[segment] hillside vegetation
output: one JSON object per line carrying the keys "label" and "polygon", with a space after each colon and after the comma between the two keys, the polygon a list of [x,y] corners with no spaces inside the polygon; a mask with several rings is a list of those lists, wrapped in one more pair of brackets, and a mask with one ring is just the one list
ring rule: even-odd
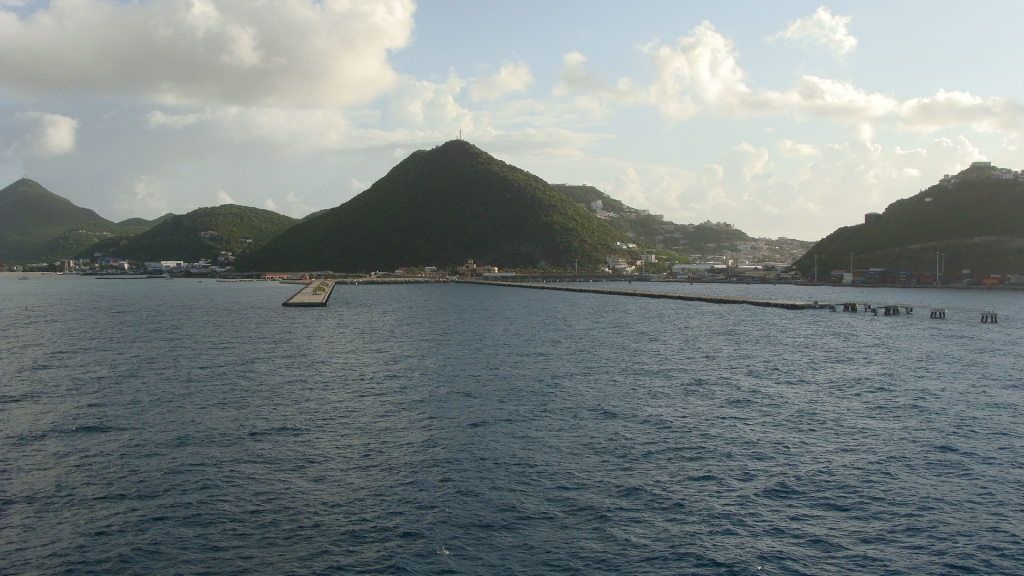
{"label": "hillside vegetation", "polygon": [[1024,253],[1020,250],[1024,237],[1024,182],[992,179],[986,171],[972,168],[960,173],[951,185],[937,184],[912,197],[894,202],[885,209],[880,222],[840,228],[819,242],[795,264],[805,277],[814,270],[814,255],[818,256],[819,275],[834,269],[849,269],[850,253],[854,254],[854,266],[858,269],[877,268],[930,271],[935,269],[935,252],[944,252],[947,271],[971,270],[976,273],[1024,273]]}
{"label": "hillside vegetation", "polygon": [[5,263],[18,262],[22,263],[48,261],[69,258],[95,242],[117,235],[132,234],[146,230],[156,222],[138,218],[116,223],[102,217],[92,210],[77,206],[65,198],[51,192],[36,182],[28,179],[20,179],[0,191],[0,261]]}
{"label": "hillside vegetation", "polygon": [[259,248],[296,223],[295,219],[267,210],[230,204],[215,207],[201,208],[183,215],[171,215],[155,226],[143,232],[130,236],[120,236],[107,239],[82,250],[79,257],[89,257],[96,253],[137,261],[181,260],[195,262],[201,259],[215,260],[223,252],[231,252],[233,256]]}
{"label": "hillside vegetation", "polygon": [[453,267],[473,258],[478,263],[515,268],[573,267],[577,259],[581,267],[597,268],[606,255],[615,253],[614,242],[627,240],[624,234],[586,211],[538,177],[496,159],[465,141],[455,140],[428,151],[416,151],[369,188],[346,203],[294,226],[260,250],[236,261],[238,268],[253,270],[333,270],[346,272],[388,270],[401,266],[426,265]]}
{"label": "hillside vegetation", "polygon": [[721,253],[722,248],[755,240],[744,232],[726,224],[707,222],[696,224],[680,224],[665,220],[662,216],[651,214],[627,205],[592,186],[582,185],[556,184],[554,188],[571,198],[575,202],[589,206],[592,201],[599,200],[603,203],[603,210],[613,215],[607,222],[646,248],[656,248],[660,246],[681,255],[692,254],[708,255]]}

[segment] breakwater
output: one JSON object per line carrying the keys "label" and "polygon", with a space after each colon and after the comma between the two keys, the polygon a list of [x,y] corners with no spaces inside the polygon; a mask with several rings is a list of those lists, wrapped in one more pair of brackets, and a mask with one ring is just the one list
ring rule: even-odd
{"label": "breakwater", "polygon": [[282,304],[283,306],[304,307],[318,307],[327,306],[330,297],[333,291],[335,284],[334,280],[323,280],[319,281],[311,281],[294,295]]}
{"label": "breakwater", "polygon": [[566,286],[562,284],[534,284],[487,281],[472,281],[468,283],[486,286],[493,286],[586,293],[623,296],[691,301],[719,304],[744,304],[763,307],[769,307],[793,310],[824,308],[827,306],[816,301],[812,302],[800,301],[789,301],[710,295],[686,294],[631,290],[612,289]]}

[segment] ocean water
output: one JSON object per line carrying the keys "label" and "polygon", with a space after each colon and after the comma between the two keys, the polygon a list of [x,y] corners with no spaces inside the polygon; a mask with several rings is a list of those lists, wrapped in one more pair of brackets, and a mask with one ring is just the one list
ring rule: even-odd
{"label": "ocean water", "polygon": [[[890,317],[463,285],[337,287],[328,308],[296,309],[279,306],[298,287],[278,284],[174,280],[101,281],[88,278],[0,274],[0,574],[1022,574],[1024,566],[1024,294],[1017,292],[853,289],[634,283],[623,287],[805,300],[916,304],[915,315]],[[998,310],[1000,324],[980,324],[980,309]],[[929,320],[927,306],[948,306],[947,320]]]}

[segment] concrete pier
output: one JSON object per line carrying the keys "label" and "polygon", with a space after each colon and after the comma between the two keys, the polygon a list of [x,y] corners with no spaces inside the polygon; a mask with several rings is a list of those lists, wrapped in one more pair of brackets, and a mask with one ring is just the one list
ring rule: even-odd
{"label": "concrete pier", "polygon": [[623,290],[567,286],[563,284],[535,284],[486,281],[474,281],[473,284],[489,286],[495,286],[588,293],[649,298],[682,300],[721,304],[745,304],[764,307],[770,307],[794,310],[799,310],[813,308],[823,308],[827,306],[816,302],[782,301],[712,295],[705,295],[670,293],[635,290]]}
{"label": "concrete pier", "polygon": [[330,297],[333,291],[335,284],[335,280],[315,280],[310,282],[289,299],[282,304],[284,306],[307,307],[327,306]]}

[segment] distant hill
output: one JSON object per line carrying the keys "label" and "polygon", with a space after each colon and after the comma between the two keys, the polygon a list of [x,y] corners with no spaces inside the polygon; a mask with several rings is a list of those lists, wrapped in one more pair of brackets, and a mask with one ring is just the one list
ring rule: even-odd
{"label": "distant hill", "polygon": [[65,198],[51,192],[36,182],[28,179],[20,179],[0,191],[0,262],[29,262],[50,261],[71,257],[85,247],[105,238],[115,235],[135,233],[147,229],[153,223],[140,218],[117,224],[100,216],[92,210],[77,206]]}
{"label": "distant hill", "polygon": [[1014,179],[997,179],[992,176],[1001,173],[998,168],[976,167],[960,172],[947,183],[937,184],[909,198],[896,201],[888,206],[878,222],[840,228],[819,242],[794,264],[805,277],[814,270],[814,255],[818,256],[818,274],[825,274],[834,269],[849,269],[852,252],[856,269],[879,268],[918,271],[934,271],[936,252],[945,253],[945,268],[949,272],[968,269],[975,273],[1024,273],[1024,182]]}
{"label": "distant hill", "polygon": [[330,209],[323,209],[310,213],[300,219],[304,221],[312,219],[328,211]]}
{"label": "distant hill", "polygon": [[259,248],[295,224],[298,220],[267,210],[230,204],[215,207],[201,208],[183,215],[170,215],[148,230],[129,236],[112,237],[90,246],[80,252],[79,257],[89,257],[96,253],[137,261],[183,260],[193,262],[203,259],[215,260],[222,252],[230,252],[235,256]]}
{"label": "distant hill", "polygon": [[682,255],[694,254],[707,255],[721,254],[725,248],[735,252],[737,243],[748,243],[755,240],[747,234],[726,223],[708,221],[698,224],[679,224],[666,220],[662,216],[629,206],[592,186],[584,185],[554,184],[554,188],[572,198],[575,202],[589,206],[599,199],[611,225],[647,247],[654,248],[660,247]]}
{"label": "distant hill", "polygon": [[594,268],[609,254],[615,253],[614,242],[627,240],[624,234],[606,222],[598,219],[536,176],[498,160],[465,141],[454,140],[430,150],[415,151],[365,191],[344,204],[294,226],[261,249],[237,260],[236,266],[242,269],[277,270],[331,270],[351,272],[394,269],[399,266],[428,265],[452,267],[473,258],[477,263],[516,268],[573,267],[578,259],[580,266]]}

